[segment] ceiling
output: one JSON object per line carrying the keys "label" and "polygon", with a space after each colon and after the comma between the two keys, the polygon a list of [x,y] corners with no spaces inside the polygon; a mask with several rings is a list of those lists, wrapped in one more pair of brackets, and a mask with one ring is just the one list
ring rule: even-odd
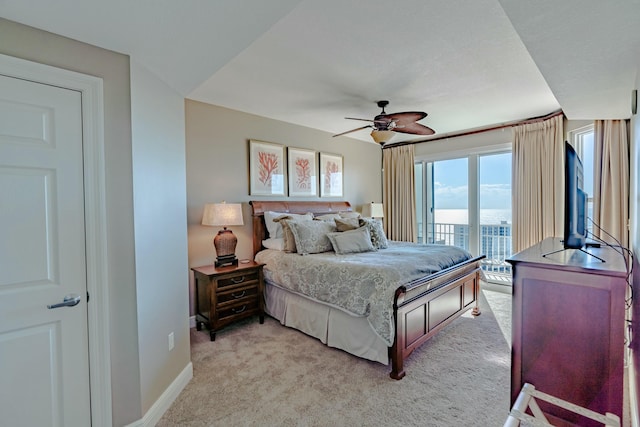
{"label": "ceiling", "polygon": [[[434,137],[546,115],[561,109],[569,119],[629,118],[632,91],[640,64],[640,0],[618,0],[613,4],[599,0],[447,0],[322,0],[220,0],[212,1],[136,0],[0,0],[1,17],[129,55],[187,98],[337,134],[367,124],[344,117],[372,118],[380,112],[376,100],[390,100],[386,112],[425,111],[430,115],[419,122],[436,130]],[[369,130],[362,130],[338,138],[355,138],[370,141]],[[428,138],[397,134],[393,142]]]}

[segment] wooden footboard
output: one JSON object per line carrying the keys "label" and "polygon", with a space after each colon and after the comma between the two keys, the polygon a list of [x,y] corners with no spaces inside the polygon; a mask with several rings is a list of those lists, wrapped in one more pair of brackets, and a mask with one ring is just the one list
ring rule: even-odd
{"label": "wooden footboard", "polygon": [[480,272],[479,263],[483,256],[471,260],[463,264],[442,271],[434,275],[418,280],[400,288],[396,292],[394,304],[395,336],[394,343],[390,350],[390,357],[392,370],[390,376],[398,381],[405,376],[404,361],[414,350],[463,313],[471,309],[473,315],[479,315],[478,299],[480,288]]}

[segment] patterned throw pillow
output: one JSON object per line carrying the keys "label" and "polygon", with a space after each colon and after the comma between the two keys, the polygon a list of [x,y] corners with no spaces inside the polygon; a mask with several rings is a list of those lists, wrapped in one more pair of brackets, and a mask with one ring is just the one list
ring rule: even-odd
{"label": "patterned throw pillow", "polygon": [[383,249],[388,247],[388,240],[384,231],[381,221],[377,219],[369,218],[360,218],[359,222],[361,226],[366,226],[369,230],[371,237],[371,241],[375,249]]}
{"label": "patterned throw pillow", "polygon": [[287,215],[283,215],[273,220],[281,225],[283,232],[283,250],[286,252],[290,252],[294,253],[298,251],[297,250],[294,237],[292,232],[289,226],[289,221],[295,221],[291,216]]}
{"label": "patterned throw pillow", "polygon": [[297,252],[303,255],[307,254],[327,252],[334,250],[326,233],[335,232],[336,228],[333,222],[317,221],[288,221],[289,227],[293,233]]}

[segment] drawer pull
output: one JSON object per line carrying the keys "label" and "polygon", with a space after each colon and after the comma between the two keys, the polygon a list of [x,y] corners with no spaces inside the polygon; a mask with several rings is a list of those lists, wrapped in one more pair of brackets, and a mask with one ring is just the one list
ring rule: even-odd
{"label": "drawer pull", "polygon": [[231,295],[233,298],[238,299],[244,297],[246,293],[246,290],[244,290],[239,294],[232,293]]}
{"label": "drawer pull", "polygon": [[233,278],[229,279],[235,284],[237,284],[243,282],[245,278],[246,277],[242,276],[241,277],[237,279]]}
{"label": "drawer pull", "polygon": [[236,314],[237,314],[241,313],[245,311],[247,307],[248,306],[244,305],[242,307],[238,309],[234,308],[232,308],[232,312]]}

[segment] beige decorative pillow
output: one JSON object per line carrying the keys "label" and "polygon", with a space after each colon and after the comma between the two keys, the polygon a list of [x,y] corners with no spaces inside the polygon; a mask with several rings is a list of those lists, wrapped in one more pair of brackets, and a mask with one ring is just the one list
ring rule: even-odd
{"label": "beige decorative pillow", "polygon": [[338,232],[343,232],[356,229],[360,227],[359,220],[356,218],[344,218],[342,219],[334,219],[336,226]]}
{"label": "beige decorative pillow", "polygon": [[283,229],[284,251],[293,253],[297,252],[294,236],[289,225],[289,222],[294,220],[289,219],[285,219],[280,221]]}
{"label": "beige decorative pillow", "polygon": [[358,212],[353,212],[345,211],[339,213],[340,217],[345,218],[360,218],[361,216],[362,215]]}
{"label": "beige decorative pillow", "polygon": [[376,250],[372,244],[369,229],[366,227],[361,227],[359,228],[342,232],[328,233],[327,236],[331,242],[333,248],[336,254],[343,254],[367,252]]}
{"label": "beige decorative pillow", "polygon": [[330,221],[341,218],[340,214],[336,213],[335,214],[331,213],[330,214],[326,214],[315,216],[314,215],[314,220],[329,221]]}

